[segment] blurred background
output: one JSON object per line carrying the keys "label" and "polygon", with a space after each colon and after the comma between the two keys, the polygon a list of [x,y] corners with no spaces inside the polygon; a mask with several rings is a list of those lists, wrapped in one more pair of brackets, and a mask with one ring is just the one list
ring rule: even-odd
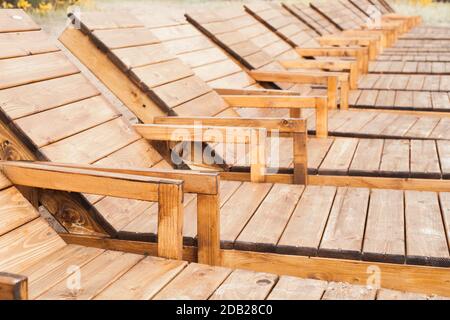
{"label": "blurred background", "polygon": [[[33,15],[35,19],[48,31],[52,33],[56,32],[59,27],[64,27],[67,11],[72,9],[76,6],[83,10],[101,10],[106,11],[125,10],[129,11],[138,16],[143,13],[148,14],[165,10],[177,15],[181,14],[186,10],[192,9],[199,6],[212,6],[218,9],[222,6],[226,6],[241,5],[246,2],[265,1],[271,0],[163,0],[0,0],[0,7],[7,8],[21,8]],[[426,24],[450,25],[450,0],[389,0],[392,6],[400,13],[413,15],[418,14],[422,15]],[[301,2],[308,3],[308,0],[286,0],[286,2]],[[332,4],[333,0],[327,0]]]}

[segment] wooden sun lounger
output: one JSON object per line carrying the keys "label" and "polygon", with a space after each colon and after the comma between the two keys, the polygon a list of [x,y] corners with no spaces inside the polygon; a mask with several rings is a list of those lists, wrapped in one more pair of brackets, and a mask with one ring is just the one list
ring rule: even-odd
{"label": "wooden sun lounger", "polygon": [[[282,6],[294,16],[307,25],[320,36],[332,36],[336,34],[341,35],[345,35],[345,31],[350,34],[356,30],[343,30],[339,28],[319,12],[306,5],[298,3],[282,3]],[[450,56],[445,48],[442,48],[441,52],[434,52],[430,49],[422,48],[412,48],[408,49],[392,48],[384,48],[382,52],[377,57],[378,61],[392,60],[393,61],[405,61],[430,62],[450,62]],[[421,69],[416,68],[418,72],[432,72],[430,71],[425,71],[427,67],[425,64]],[[401,37],[406,37],[407,34]],[[435,47],[433,50],[437,50]],[[437,69],[438,65],[435,66]]]}
{"label": "wooden sun lounger", "polygon": [[[251,16],[244,12],[240,13],[234,10],[234,16],[225,16],[223,11],[220,17],[216,15],[214,19],[217,22],[201,23],[201,16],[197,19],[190,15],[190,21],[201,31],[208,36],[245,67],[250,69],[287,70],[279,61],[295,59],[296,53],[293,49],[289,49],[289,45],[274,33],[270,36],[271,31]],[[358,90],[350,91],[349,106],[368,108],[426,110],[432,111],[433,106],[441,105],[445,110],[448,106],[446,102],[448,95],[447,85],[450,85],[450,76],[414,75],[390,75],[370,74],[362,77],[358,84]],[[227,26],[228,30],[222,31],[213,29],[219,24]],[[270,42],[261,43],[259,39],[271,39]],[[282,84],[283,89],[292,90],[290,86]],[[418,96],[428,97],[420,103]],[[239,26],[245,20],[245,29]],[[434,94],[431,91],[446,91]],[[417,93],[412,91],[430,91]],[[435,86],[430,85],[434,82]],[[436,97],[432,100],[433,95]],[[384,99],[389,96],[388,100]],[[437,101],[442,101],[442,104]]]}
{"label": "wooden sun lounger", "polygon": [[[102,33],[94,31],[89,37],[82,34],[80,30],[67,29],[60,40],[111,89],[144,123],[189,124],[196,120],[220,122],[206,117],[237,117],[241,115],[251,117],[271,116],[266,109],[264,114],[251,110],[239,111],[225,108],[232,106],[236,107],[249,106],[262,103],[270,106],[274,103],[264,103],[264,99],[270,101],[266,94],[271,91],[256,87],[254,81],[243,84],[241,88],[253,88],[249,90],[223,89],[218,91],[226,94],[223,100],[216,92],[211,90],[201,79],[207,80],[208,84],[231,88],[230,85],[249,78],[230,60],[190,25],[180,24],[175,26],[140,30],[141,35],[145,34],[156,43],[148,44],[140,42],[128,43],[126,48],[122,48],[130,37],[127,35],[137,30],[124,28],[112,29]],[[310,174],[328,174],[418,177],[432,176],[446,178],[446,175],[428,173],[424,175],[416,174],[409,162],[407,171],[394,169],[395,173],[384,170],[389,152],[383,146],[386,142],[388,146],[391,141],[380,139],[374,144],[368,144],[359,139],[341,138],[332,138],[325,140],[313,138],[309,142],[310,158],[308,166]],[[330,126],[340,127],[346,135],[351,135],[352,130],[366,132],[365,137],[379,136],[378,131],[389,126],[390,121],[410,121],[407,128],[420,119],[401,115],[394,117],[389,113],[383,114],[372,113],[367,116],[350,111],[346,113],[330,114]],[[149,98],[162,106],[151,108],[148,104],[144,111],[138,103],[129,102],[126,90],[118,90],[114,87],[118,77],[127,83],[127,87],[137,86],[133,93],[134,97],[139,96],[139,101]],[[192,94],[185,103],[181,99],[174,103],[172,97],[176,97],[177,83],[186,83],[186,87],[191,88],[199,87],[199,83],[208,90]],[[417,159],[421,152],[416,153],[417,148],[409,146],[418,143],[403,140],[402,154],[403,159]],[[374,154],[379,155],[372,165],[372,170],[364,169],[360,167],[365,161],[361,158],[369,146]],[[179,65],[179,70],[188,70],[188,77],[175,74],[171,71],[163,73],[165,65]],[[291,167],[292,151],[289,143],[283,153],[283,167]],[[107,33],[123,35],[122,45],[115,36],[115,47],[108,49]],[[235,159],[225,157],[229,165],[235,167],[246,167],[246,159]],[[161,108],[166,109],[169,114],[180,116],[181,120],[152,118],[160,115]],[[109,73],[105,73],[89,60],[97,50],[96,60],[108,66]],[[429,141],[430,156],[434,159],[439,160],[434,141]],[[145,52],[154,52],[157,48],[160,53],[157,58],[165,61],[153,63],[153,57],[144,55]],[[303,114],[311,119],[311,131],[315,122],[314,110],[303,110]],[[158,74],[160,84],[150,82],[152,74]],[[167,52],[163,58],[164,47],[178,56],[180,61]],[[394,137],[409,137],[406,130],[402,135],[398,130]],[[159,43],[156,37],[163,38],[164,44]],[[117,75],[111,77],[112,70],[117,70]],[[221,79],[209,78],[213,75],[221,76]],[[342,164],[341,170],[332,161]],[[234,122],[232,118],[221,123]],[[93,44],[97,44],[103,51],[98,50]],[[375,127],[370,129],[372,119]],[[162,90],[166,90],[165,95],[161,96]],[[105,55],[112,58],[105,61]],[[135,57],[143,57],[138,62]],[[418,122],[422,127],[423,119]],[[190,66],[183,64],[180,60],[184,61]],[[354,119],[361,115],[361,120]],[[445,141],[437,143],[445,145]]]}
{"label": "wooden sun lounger", "polygon": [[[339,300],[343,299],[372,300],[396,299],[403,300],[446,299],[440,296],[373,288],[361,286],[284,276],[247,270],[235,270],[225,267],[213,266],[134,253],[115,245],[113,249],[101,248],[101,242],[91,242],[91,246],[68,244],[64,241],[64,235],[58,235],[26,198],[22,196],[7,177],[16,183],[36,187],[55,188],[68,191],[79,190],[91,191],[90,186],[95,183],[95,192],[111,194],[110,186],[115,185],[115,195],[141,198],[150,195],[147,189],[159,186],[179,188],[181,181],[150,179],[146,176],[113,174],[94,170],[77,170],[44,164],[12,163],[2,162],[2,170],[6,175],[0,174],[0,300],[92,300],[208,299],[213,300],[243,299],[247,300],[276,299],[301,300]],[[158,242],[158,256],[167,256],[165,250],[161,250]],[[72,179],[62,181],[61,176],[68,172]],[[162,206],[171,198],[161,197],[159,201]],[[34,179],[22,177],[25,173],[34,175]],[[46,179],[37,178],[45,171]],[[168,234],[176,232],[167,229]],[[130,190],[137,191],[131,196]],[[168,248],[174,247],[168,243]],[[133,188],[128,187],[134,183]]]}
{"label": "wooden sun lounger", "polygon": [[[446,240],[446,199],[448,190],[441,181],[408,179],[387,179],[340,177],[311,177],[309,186],[285,184],[294,181],[293,175],[267,174],[265,183],[250,183],[250,173],[221,173],[222,181],[213,183],[206,188],[196,179],[207,179],[208,175],[192,172],[159,171],[146,169],[157,163],[159,168],[169,167],[162,157],[137,131],[159,128],[155,126],[129,127],[121,115],[112,120],[88,127],[78,125],[80,118],[89,124],[98,115],[112,109],[106,101],[104,106],[98,102],[91,108],[92,114],[75,117],[83,108],[78,104],[92,98],[83,96],[93,88],[59,51],[34,54],[25,46],[19,57],[0,59],[0,69],[3,75],[0,93],[10,97],[2,109],[1,143],[4,147],[2,159],[34,159],[73,163],[59,166],[55,171],[85,170],[134,175],[182,180],[185,193],[183,206],[177,205],[179,213],[184,207],[184,218],[172,216],[179,223],[169,224],[177,230],[183,219],[184,241],[198,242],[196,247],[186,246],[182,249],[182,257],[192,262],[214,260],[220,251],[220,266],[236,269],[243,268],[271,273],[357,283],[366,283],[368,265],[379,266],[383,272],[382,287],[431,294],[448,295],[448,274],[447,269],[375,262],[380,260],[446,266],[450,258],[442,245]],[[65,177],[63,187],[59,182],[45,185],[38,193],[32,187],[45,180],[29,172],[30,168],[20,164],[20,170],[8,177],[25,188],[27,197],[36,196],[70,233],[62,238],[69,244],[88,245],[108,250],[126,249],[138,254],[158,253],[160,247],[153,243],[118,240],[113,237],[131,238],[140,236],[132,228],[145,227],[143,235],[159,233],[157,220],[158,207],[147,198],[134,200],[132,194],[120,199],[114,188],[108,188],[108,193],[101,196],[91,195],[97,190],[80,188],[87,185]],[[255,241],[254,231],[264,237],[264,225],[270,225],[272,244],[277,252],[279,238],[284,237],[283,250],[310,248],[320,256],[337,257],[354,257],[352,261],[250,251],[218,249],[219,240],[227,248],[236,243],[236,239],[248,233]],[[304,206],[320,203],[321,189],[331,192],[328,210],[318,209],[324,215],[317,221],[315,238],[298,239],[283,231],[291,228],[298,230],[299,220],[312,221]],[[0,11],[3,19],[12,18],[6,26],[16,34],[34,32],[35,24],[21,24],[26,17],[22,11],[15,11],[11,14]],[[396,198],[390,204],[406,203],[404,211],[392,208],[377,210],[386,202],[374,200],[378,191]],[[403,237],[393,251],[385,252],[385,242],[398,241],[397,235],[383,225],[386,220],[389,226],[399,225],[398,235]],[[121,15],[114,22],[113,28],[133,26],[137,23]],[[123,80],[111,65],[104,64],[115,78],[117,86],[124,88],[131,83]],[[176,250],[168,249],[166,258],[180,256],[181,233],[176,233]],[[215,232],[208,233],[209,242],[215,240],[216,246],[206,246],[201,234],[215,226]],[[382,237],[366,238],[368,230],[385,232]],[[371,209],[353,211],[364,200]],[[25,115],[14,117],[8,107],[13,110],[27,111]],[[280,201],[290,202],[281,212],[276,204]],[[216,201],[206,201],[201,192],[208,192]],[[68,70],[79,76],[81,82],[73,82],[73,75],[61,70]],[[126,184],[125,190],[131,194],[139,190]],[[144,97],[135,90],[134,100],[143,101]],[[397,191],[382,189],[367,189],[367,186],[391,188]],[[55,86],[55,80],[65,81],[63,86]],[[26,60],[26,71],[17,67]],[[301,222],[302,227],[310,231],[312,227]],[[355,217],[350,223],[341,217]],[[221,227],[214,223],[220,215]],[[83,164],[96,164],[95,170]],[[5,72],[14,67],[13,76]],[[93,49],[92,58],[100,58]],[[32,97],[32,106],[24,97]],[[330,204],[331,197],[341,199]],[[152,134],[149,138],[166,139]],[[52,125],[48,126],[48,116],[52,118]],[[26,168],[27,174],[16,174]],[[152,104],[145,104],[145,108],[152,109]],[[430,228],[435,236],[428,237]],[[357,232],[356,238],[347,235]],[[345,239],[359,239],[347,243]],[[17,14],[24,19],[14,19]],[[45,65],[41,61],[53,61]],[[358,261],[362,258],[371,262]],[[386,195],[378,195],[382,200]]]}

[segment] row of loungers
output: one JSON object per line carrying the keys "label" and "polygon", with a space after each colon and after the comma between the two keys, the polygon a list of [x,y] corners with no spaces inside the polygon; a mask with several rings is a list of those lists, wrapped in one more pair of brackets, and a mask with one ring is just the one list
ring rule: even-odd
{"label": "row of loungers", "polygon": [[[283,8],[261,6],[250,11],[189,13],[166,24],[143,23],[131,15],[111,13],[85,13],[70,18],[82,29],[67,28],[59,40],[109,88],[142,123],[131,125],[30,18],[21,10],[0,10],[0,22],[0,88],[2,159],[45,161],[45,163],[2,162],[2,206],[0,212],[0,272],[0,289],[12,287],[13,298],[68,299],[160,298],[235,299],[332,299],[435,298],[448,295],[450,209],[448,115],[445,110],[345,110],[345,94],[340,94],[340,109],[336,109],[336,89],[349,85],[356,66],[359,83],[371,76],[359,62],[369,59],[368,45],[329,48],[332,56],[340,52],[345,58],[342,65],[335,57],[309,65],[309,58],[292,68],[304,49],[296,50],[264,22],[262,11],[275,12]],[[249,164],[254,155],[253,148],[243,158],[228,141],[193,135],[195,121],[201,121],[210,128],[234,127],[240,135],[251,135],[257,128],[276,129],[291,137],[282,137],[278,153]],[[190,134],[186,141],[200,141],[225,163],[220,167],[208,165],[208,171],[174,170],[169,154],[174,153],[173,134],[179,127]],[[79,263],[83,277],[82,289],[66,288],[67,266]],[[382,273],[381,290],[340,283],[367,284],[369,267],[378,266]],[[32,207],[42,204],[66,232],[56,234]],[[397,29],[410,29],[419,19],[391,15]],[[185,158],[181,168],[194,169],[207,166]],[[432,93],[446,93],[445,76],[438,76],[439,84]],[[417,87],[399,92],[427,93]],[[282,169],[274,172],[277,158]],[[29,292],[23,290],[28,276]],[[287,52],[279,63],[280,50]],[[256,146],[264,150],[264,141]],[[149,254],[162,258],[143,257]]]}

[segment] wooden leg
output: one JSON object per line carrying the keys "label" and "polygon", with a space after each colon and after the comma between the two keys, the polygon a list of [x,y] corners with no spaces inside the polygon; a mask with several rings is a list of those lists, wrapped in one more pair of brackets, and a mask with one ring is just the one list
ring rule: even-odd
{"label": "wooden leg", "polygon": [[182,189],[182,185],[162,184],[159,187],[159,202],[158,225],[158,256],[165,258],[172,259],[181,260],[183,251],[183,237],[182,233],[183,225],[183,206],[182,202],[183,196]]}
{"label": "wooden leg", "polygon": [[317,99],[316,106],[316,136],[320,138],[326,138],[328,135],[328,107],[327,103],[323,100],[321,99]]}
{"label": "wooden leg", "polygon": [[328,108],[331,109],[336,109],[337,107],[337,91],[338,81],[337,77],[328,77],[328,86],[327,90],[328,104]]}
{"label": "wooden leg", "polygon": [[293,180],[294,184],[299,184],[306,185],[308,176],[307,171],[307,136],[306,132],[302,133],[294,133],[293,138],[293,146],[294,178]]}
{"label": "wooden leg", "polygon": [[341,84],[340,109],[342,109],[347,110],[349,107],[349,82],[347,81],[342,81]]}
{"label": "wooden leg", "polygon": [[220,207],[219,194],[215,195],[208,195],[198,194],[197,199],[197,223],[198,245],[198,262],[203,264],[214,265],[220,265]]}
{"label": "wooden leg", "polygon": [[7,273],[0,273],[0,300],[28,300],[28,279],[24,276]]}
{"label": "wooden leg", "polygon": [[251,181],[256,183],[265,182],[265,171],[266,167],[265,158],[265,153],[266,141],[265,137],[267,136],[267,131],[259,129],[258,130],[254,129],[256,130],[252,130],[251,137],[251,155],[250,159],[251,163],[250,165],[251,177]]}
{"label": "wooden leg", "polygon": [[353,91],[354,90],[358,89],[358,85],[359,75],[358,68],[356,64],[352,64],[350,70],[350,78],[349,76],[350,83],[350,87]]}

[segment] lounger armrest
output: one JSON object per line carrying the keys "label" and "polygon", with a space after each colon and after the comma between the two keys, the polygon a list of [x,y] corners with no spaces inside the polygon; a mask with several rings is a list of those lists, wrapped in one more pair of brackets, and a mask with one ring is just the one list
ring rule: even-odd
{"label": "lounger armrest", "polygon": [[[257,127],[254,119],[231,118],[227,119],[229,123],[234,121],[237,126],[218,126],[202,124],[198,125],[199,119],[196,123],[192,117],[189,121],[194,124],[183,125],[179,124],[138,124],[133,126],[140,135],[149,140],[153,140],[179,142],[200,142],[213,143],[236,144],[246,144],[251,146],[250,151],[250,173],[252,182],[265,182],[266,172],[266,140],[270,133],[268,129],[261,127]],[[292,126],[289,130],[293,132],[294,168],[294,183],[306,183],[307,179],[306,141],[307,139],[306,124],[305,120],[297,119],[289,119]],[[268,118],[265,123],[267,127],[273,128],[277,124]],[[221,125],[226,120],[215,120],[204,118],[206,122],[222,121]],[[278,124],[278,126],[288,130],[288,127]],[[252,122],[256,126],[250,126]],[[273,133],[274,128],[269,130]],[[264,119],[259,119],[263,123]]]}
{"label": "lounger armrest", "polygon": [[8,273],[0,272],[0,300],[28,300],[28,280],[25,276]]}
{"label": "lounger armrest", "polygon": [[214,89],[218,94],[223,95],[246,95],[250,96],[257,95],[273,95],[294,96],[300,96],[300,93],[295,91],[284,90],[270,89],[248,89],[226,88],[214,88]]}

